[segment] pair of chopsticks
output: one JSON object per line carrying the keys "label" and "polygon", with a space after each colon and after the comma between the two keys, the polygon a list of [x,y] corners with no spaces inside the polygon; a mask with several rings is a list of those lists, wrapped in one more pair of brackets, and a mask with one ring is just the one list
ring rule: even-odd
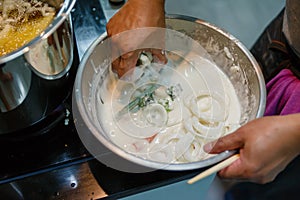
{"label": "pair of chopsticks", "polygon": [[192,184],[214,173],[215,173],[228,166],[238,159],[241,156],[238,154],[234,154],[234,155],[230,157],[208,169],[204,171],[192,178],[187,181],[188,184]]}

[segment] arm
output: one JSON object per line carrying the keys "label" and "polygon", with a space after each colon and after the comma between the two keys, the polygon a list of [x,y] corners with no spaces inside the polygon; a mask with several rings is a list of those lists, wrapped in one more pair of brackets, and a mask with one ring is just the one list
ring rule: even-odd
{"label": "arm", "polygon": [[[107,29],[108,36],[111,37],[115,35],[124,31],[130,30],[143,27],[165,27],[165,21],[164,0],[150,0],[152,1],[144,0],[128,0],[125,4],[109,21],[106,27]],[[121,76],[136,64],[140,51],[137,50],[126,54],[121,56],[121,58],[114,62],[112,67],[114,71],[118,73],[119,77]],[[165,57],[161,55],[161,51],[152,51],[153,55],[159,60],[165,63]],[[124,49],[126,44],[118,43],[119,48]],[[132,37],[132,41],[136,40]]]}
{"label": "arm", "polygon": [[223,178],[243,179],[260,183],[266,183],[272,181],[295,157],[299,155],[300,151],[300,114],[290,114],[292,115],[264,117],[254,120],[243,126],[231,134],[228,135],[221,138],[215,143],[206,144],[204,148],[206,152],[217,153],[227,150],[239,149],[240,154],[240,158],[232,164],[219,172],[219,176]]}

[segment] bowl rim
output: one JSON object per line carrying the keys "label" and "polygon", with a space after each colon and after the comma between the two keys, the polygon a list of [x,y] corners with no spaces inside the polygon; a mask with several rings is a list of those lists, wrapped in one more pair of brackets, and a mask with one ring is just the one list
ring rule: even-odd
{"label": "bowl rim", "polygon": [[230,33],[227,31],[211,23],[204,20],[189,16],[183,15],[173,14],[170,14],[166,15],[167,20],[168,19],[175,19],[184,20],[197,23],[202,24],[214,30],[215,30],[224,36],[228,38],[234,42],[243,52],[247,57],[251,63],[252,66],[254,66],[258,80],[259,85],[260,97],[259,105],[257,113],[256,118],[262,117],[264,115],[266,104],[266,91],[265,80],[263,76],[263,74],[260,67],[258,63],[247,47],[238,39]]}
{"label": "bowl rim", "polygon": [[[236,153],[236,150],[225,151],[201,161],[186,163],[174,163],[166,164],[144,159],[135,155],[129,153],[119,147],[111,142],[105,137],[101,134],[96,134],[100,132],[93,123],[89,120],[90,118],[88,114],[84,108],[83,101],[83,97],[81,91],[81,81],[85,66],[91,54],[100,42],[104,40],[107,36],[107,32],[105,32],[97,38],[90,46],[84,54],[80,63],[78,69],[74,85],[74,92],[75,102],[80,115],[83,120],[85,125],[89,130],[98,140],[103,145],[115,154],[125,159],[141,166],[156,169],[161,169],[165,170],[174,171],[190,170],[202,168],[215,164],[227,158]],[[229,33],[216,26],[212,24],[197,18],[182,15],[174,14],[168,14],[165,19],[175,19],[184,20],[197,23],[200,23],[212,29],[216,30],[220,33],[227,37],[235,43],[245,54],[249,59],[251,63],[255,68],[258,79],[260,90],[260,97],[258,110],[255,118],[262,117],[264,112],[266,100],[266,89],[264,83],[264,79],[261,71],[258,64],[253,56],[247,48],[237,39]]]}

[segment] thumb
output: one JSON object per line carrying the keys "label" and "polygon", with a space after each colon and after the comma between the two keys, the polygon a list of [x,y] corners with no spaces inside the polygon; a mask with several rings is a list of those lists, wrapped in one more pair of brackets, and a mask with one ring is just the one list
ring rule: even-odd
{"label": "thumb", "polygon": [[237,133],[239,132],[234,132],[230,134],[229,134],[218,139],[214,141],[208,143],[203,146],[205,152],[213,154],[223,152],[227,150],[234,150],[242,148],[244,145],[244,141],[240,134]]}

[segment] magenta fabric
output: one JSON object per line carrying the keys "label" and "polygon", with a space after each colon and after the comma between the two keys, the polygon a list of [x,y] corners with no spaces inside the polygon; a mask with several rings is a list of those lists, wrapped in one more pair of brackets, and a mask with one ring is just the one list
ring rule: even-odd
{"label": "magenta fabric", "polygon": [[295,113],[300,113],[300,80],[296,77],[293,74],[289,69],[283,69],[280,73],[267,83],[266,87],[267,91],[267,96],[265,116],[276,115],[283,115]]}

